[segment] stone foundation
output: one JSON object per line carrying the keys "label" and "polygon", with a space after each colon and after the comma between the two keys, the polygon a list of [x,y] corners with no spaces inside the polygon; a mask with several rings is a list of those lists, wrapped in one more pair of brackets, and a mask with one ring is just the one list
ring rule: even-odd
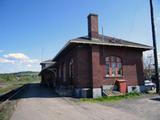
{"label": "stone foundation", "polygon": [[145,86],[144,85],[138,86],[139,85],[135,86],[128,86],[128,93],[133,92],[145,92],[146,90]]}
{"label": "stone foundation", "polygon": [[92,89],[90,88],[75,88],[74,91],[74,97],[81,98],[91,98],[92,96]]}
{"label": "stone foundation", "polygon": [[[103,86],[101,90],[101,88],[92,88],[94,89],[88,88],[75,88],[73,92],[73,96],[79,98],[93,98],[102,97],[102,90],[103,89],[108,89],[108,90],[112,88],[114,86],[112,85],[103,85]],[[138,86],[128,86],[128,93],[133,92],[145,92],[146,90],[145,86],[140,86],[136,85]]]}
{"label": "stone foundation", "polygon": [[92,92],[93,96],[93,98],[102,97],[102,89],[100,88],[93,88]]}
{"label": "stone foundation", "polygon": [[100,88],[92,88],[94,89],[88,88],[75,88],[74,91],[74,97],[81,98],[93,98],[102,97],[102,89]]}

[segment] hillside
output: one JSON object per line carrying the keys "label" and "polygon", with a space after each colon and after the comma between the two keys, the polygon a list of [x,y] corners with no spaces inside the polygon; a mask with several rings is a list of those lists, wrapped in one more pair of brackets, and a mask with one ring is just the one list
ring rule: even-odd
{"label": "hillside", "polygon": [[6,93],[7,92],[11,90],[21,86],[28,83],[39,82],[40,82],[40,77],[38,76],[38,72],[26,71],[24,72],[10,73],[0,74],[0,94]]}

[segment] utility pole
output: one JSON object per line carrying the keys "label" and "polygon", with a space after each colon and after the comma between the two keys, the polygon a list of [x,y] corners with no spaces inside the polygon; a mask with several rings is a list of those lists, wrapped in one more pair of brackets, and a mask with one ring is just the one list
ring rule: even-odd
{"label": "utility pole", "polygon": [[158,63],[157,51],[156,40],[155,26],[154,23],[154,18],[153,5],[152,0],[150,0],[150,8],[151,22],[152,32],[153,46],[154,58],[155,72],[156,87],[156,92],[159,93],[159,78]]}

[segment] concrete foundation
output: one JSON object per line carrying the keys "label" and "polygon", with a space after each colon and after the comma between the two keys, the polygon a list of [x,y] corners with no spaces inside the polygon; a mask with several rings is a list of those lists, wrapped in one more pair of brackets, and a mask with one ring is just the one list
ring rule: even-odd
{"label": "concrete foundation", "polygon": [[[145,86],[144,85],[140,86],[136,85],[138,86],[128,86],[127,90],[128,88],[128,93],[131,92],[145,92],[146,90]],[[112,85],[103,85],[102,88],[104,90],[108,90],[112,88],[114,86]],[[116,90],[116,88],[113,89]]]}
{"label": "concrete foundation", "polygon": [[93,98],[102,97],[102,89],[100,88],[93,88],[92,93],[93,97],[92,95]]}
{"label": "concrete foundation", "polygon": [[145,86],[141,85],[143,86],[137,86],[139,85],[135,86],[128,86],[128,93],[131,92],[145,92],[146,90]]}
{"label": "concrete foundation", "polygon": [[[94,97],[92,98],[102,97],[102,89],[106,90],[107,88],[108,90],[114,86],[112,85],[103,85],[101,90],[101,88],[92,88],[94,89],[88,88],[75,88],[73,92],[74,97],[81,98],[89,98]],[[145,86],[140,86],[136,85],[138,86],[128,86],[128,93],[133,92],[145,92],[146,90]]]}
{"label": "concrete foundation", "polygon": [[88,98],[92,97],[92,90],[89,88],[75,88],[74,91],[74,97],[81,98]]}
{"label": "concrete foundation", "polygon": [[114,86],[112,85],[103,85],[102,88],[104,90],[108,90],[112,88]]}

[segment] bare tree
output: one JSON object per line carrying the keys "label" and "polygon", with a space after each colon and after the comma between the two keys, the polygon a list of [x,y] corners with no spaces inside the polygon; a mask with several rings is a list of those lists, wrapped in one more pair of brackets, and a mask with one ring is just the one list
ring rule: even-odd
{"label": "bare tree", "polygon": [[144,57],[144,75],[145,79],[151,79],[152,75],[153,75],[154,69],[152,68],[154,68],[153,64],[154,66],[153,61],[154,61],[153,56],[154,55],[150,54]]}

